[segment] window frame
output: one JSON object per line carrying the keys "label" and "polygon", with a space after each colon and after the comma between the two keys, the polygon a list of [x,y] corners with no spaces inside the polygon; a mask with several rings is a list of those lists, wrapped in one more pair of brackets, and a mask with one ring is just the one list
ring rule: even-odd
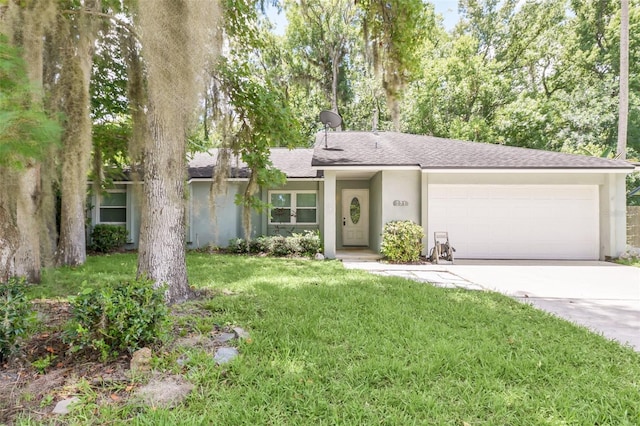
{"label": "window frame", "polygon": [[[96,224],[119,225],[123,226],[127,226],[127,217],[129,210],[128,201],[127,186],[123,184],[116,184],[114,188],[110,188],[103,191],[97,196],[97,200],[96,204],[97,212]],[[124,209],[125,213],[125,222],[119,222],[101,221],[101,209]],[[125,194],[125,201],[124,205],[111,206],[103,205],[102,203],[102,199],[105,194]]]}
{"label": "window frame", "polygon": [[[271,205],[272,194],[289,194],[291,197],[291,205],[286,208],[291,210],[290,221],[288,222],[282,222],[274,221],[273,218],[272,211],[278,209],[278,207],[270,207],[268,213],[269,214],[268,221],[268,225],[288,225],[311,226],[318,225],[318,213],[319,209],[318,202],[318,190],[270,190],[268,193],[268,201]],[[297,207],[297,194],[313,194],[315,197],[315,207]],[[315,210],[315,222],[298,222],[297,217],[297,210]]]}

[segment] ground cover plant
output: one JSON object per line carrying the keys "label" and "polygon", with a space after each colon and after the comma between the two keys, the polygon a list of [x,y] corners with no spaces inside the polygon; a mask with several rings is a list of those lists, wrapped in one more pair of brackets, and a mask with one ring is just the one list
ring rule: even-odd
{"label": "ground cover plant", "polygon": [[620,264],[631,266],[640,267],[640,258],[636,257],[631,257],[633,258],[622,259],[618,259],[616,262]]}
{"label": "ground cover plant", "polygon": [[318,231],[312,231],[308,230],[301,233],[294,233],[289,236],[278,235],[270,236],[260,236],[254,239],[248,241],[241,238],[234,238],[229,241],[229,245],[227,249],[228,253],[245,254],[261,254],[278,257],[306,257],[313,256],[322,251],[322,243]]}
{"label": "ground cover plant", "polygon": [[[138,378],[118,388],[117,397],[101,401],[93,378],[42,398],[38,403],[47,408],[63,395],[77,394],[81,401],[63,421],[68,424],[118,424],[131,419],[136,424],[416,424],[485,425],[640,424],[640,354],[552,316],[495,293],[443,289],[398,278],[375,276],[359,271],[345,270],[339,262],[191,253],[187,259],[192,286],[207,290],[201,299],[181,305],[173,327],[180,335],[198,333],[205,337],[220,327],[239,325],[250,332],[251,338],[239,344],[240,356],[231,363],[220,367],[200,349],[175,346],[154,349],[154,365],[159,373],[180,374],[195,387],[184,402],[172,409],[147,406],[126,397],[143,382]],[[135,272],[135,254],[92,257],[83,268],[50,270],[43,285],[31,288],[31,296],[63,296],[63,288],[76,280],[99,283],[98,277],[115,280]],[[17,417],[16,424],[40,424],[55,420],[26,411]],[[188,362],[176,363],[187,355]]]}

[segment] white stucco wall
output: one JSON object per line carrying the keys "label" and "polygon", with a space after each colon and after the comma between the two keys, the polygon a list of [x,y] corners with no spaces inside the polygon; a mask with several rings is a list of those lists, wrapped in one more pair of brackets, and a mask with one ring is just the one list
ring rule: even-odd
{"label": "white stucco wall", "polygon": [[605,176],[603,184],[599,186],[600,212],[601,260],[608,257],[617,258],[624,252],[626,244],[626,195],[625,174],[610,174]]}
{"label": "white stucco wall", "polygon": [[323,207],[324,227],[323,225],[324,232],[321,232],[321,237],[323,240],[325,258],[333,259],[336,255],[336,173],[333,171],[325,171],[324,192],[323,191],[324,203]]}
{"label": "white stucco wall", "polygon": [[599,185],[605,183],[606,175],[601,173],[547,173],[543,172],[539,173],[440,173],[428,173],[429,184],[513,184],[517,185],[532,184],[576,184],[585,185],[592,184]]}
{"label": "white stucco wall", "polygon": [[383,198],[382,181],[382,172],[377,172],[370,180],[369,202],[370,206],[369,219],[370,220],[369,227],[369,234],[370,248],[378,253],[381,245],[381,234],[383,225],[382,218],[382,202]]}
{"label": "white stucco wall", "polygon": [[386,170],[382,172],[382,216],[381,218],[382,226],[390,221],[399,220],[410,220],[419,224],[421,223],[421,171],[400,171]]}

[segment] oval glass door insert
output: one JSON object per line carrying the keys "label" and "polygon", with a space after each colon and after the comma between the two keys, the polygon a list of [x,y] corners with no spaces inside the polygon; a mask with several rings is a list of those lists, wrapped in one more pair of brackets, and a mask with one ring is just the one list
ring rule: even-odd
{"label": "oval glass door insert", "polygon": [[350,215],[351,221],[353,224],[357,224],[359,222],[360,218],[361,208],[360,203],[357,197],[355,197],[351,200],[350,207]]}

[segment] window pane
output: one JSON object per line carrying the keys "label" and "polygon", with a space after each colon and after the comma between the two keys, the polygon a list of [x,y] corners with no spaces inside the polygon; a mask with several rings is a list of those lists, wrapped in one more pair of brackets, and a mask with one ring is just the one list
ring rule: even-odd
{"label": "window pane", "polygon": [[276,209],[272,209],[271,212],[272,222],[275,223],[290,223],[291,221],[291,209],[288,209],[278,208]]}
{"label": "window pane", "polygon": [[101,196],[101,206],[126,206],[126,193],[108,193]]}
{"label": "window pane", "polygon": [[357,197],[354,197],[351,202],[350,205],[350,217],[353,224],[357,224],[359,222],[361,209],[360,207],[360,203]]}
{"label": "window pane", "polygon": [[316,209],[298,209],[296,215],[296,222],[299,223],[316,223]]}
{"label": "window pane", "polygon": [[126,208],[100,208],[100,222],[107,222],[126,223]]}
{"label": "window pane", "polygon": [[290,207],[291,205],[291,194],[279,193],[272,193],[271,196],[271,204],[275,207]]}
{"label": "window pane", "polygon": [[316,194],[314,193],[299,193],[301,194],[297,194],[297,207],[316,207]]}

